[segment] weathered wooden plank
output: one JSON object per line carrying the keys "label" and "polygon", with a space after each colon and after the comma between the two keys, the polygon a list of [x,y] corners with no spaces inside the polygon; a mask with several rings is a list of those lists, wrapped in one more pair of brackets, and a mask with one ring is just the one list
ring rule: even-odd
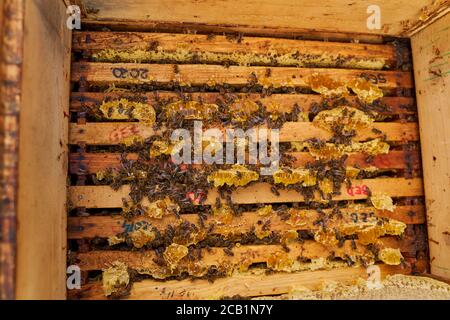
{"label": "weathered wooden plank", "polygon": [[[147,100],[147,103],[153,105],[158,103],[158,101],[176,101],[181,98],[178,93],[166,91],[154,91],[156,92],[140,93],[127,92],[121,93],[112,93],[90,92],[86,93],[78,92],[73,92],[71,98],[71,111],[74,112],[80,111],[84,108],[93,108],[101,105],[103,101],[118,99],[125,97],[141,97]],[[247,94],[237,93],[232,95],[242,99],[247,99],[253,101],[262,103],[269,110],[275,105],[278,111],[290,112],[296,103],[303,112],[309,112],[314,104],[321,104],[326,100],[322,96],[311,94],[273,94],[269,96],[263,96],[260,94]],[[415,114],[415,102],[414,98],[406,97],[383,97],[379,101],[389,107],[387,111],[376,111],[380,114],[384,115],[407,114]],[[212,93],[185,93],[184,95],[190,99],[196,101],[202,101],[206,103],[214,103],[225,100],[223,94],[210,92]],[[358,106],[358,99],[354,96],[347,96],[347,100],[351,106]]]}
{"label": "weathered wooden plank", "polygon": [[151,21],[147,20],[143,21],[116,19],[113,21],[101,21],[97,19],[85,18],[83,24],[86,30],[103,30],[105,27],[112,31],[122,32],[126,31],[131,32],[162,32],[188,34],[210,34],[219,35],[228,34],[237,38],[239,35],[288,39],[298,39],[318,41],[322,41],[326,40],[336,42],[352,42],[376,44],[384,44],[386,39],[381,35],[363,33],[331,32],[327,32],[301,28],[290,28],[280,27],[274,28],[245,26],[241,25],[225,25],[197,23],[159,21]]}
{"label": "weathered wooden plank", "polygon": [[[374,156],[369,164],[366,160],[368,155],[362,154],[350,154],[345,163],[348,166],[354,166],[362,168],[375,167],[379,169],[405,169],[409,166],[416,169],[420,167],[420,157],[417,151],[410,152],[393,150],[387,154]],[[71,174],[93,174],[109,168],[115,169],[120,167],[122,153],[71,153],[69,156],[69,169]],[[303,167],[308,163],[312,162],[315,160],[308,152],[291,152],[287,154],[295,158],[292,167],[297,168]],[[131,153],[127,155],[127,160],[136,160],[139,156],[135,153]],[[408,163],[404,160],[409,156]]]}
{"label": "weathered wooden plank", "polygon": [[233,0],[222,1],[214,0],[202,2],[192,0],[176,1],[168,5],[166,1],[130,0],[111,0],[107,2],[100,0],[85,1],[92,10],[87,13],[87,19],[102,22],[107,22],[106,26],[113,25],[118,22],[135,24],[141,28],[146,25],[160,23],[187,24],[190,30],[198,30],[194,25],[222,27],[225,33],[227,29],[242,27],[258,29],[263,32],[277,32],[280,28],[288,35],[301,33],[314,32],[384,35],[400,36],[418,21],[428,20],[429,15],[436,10],[436,6],[445,8],[449,4],[444,0],[437,1],[429,0],[398,0],[384,1],[377,3],[382,8],[382,29],[375,28],[371,30],[366,27],[368,16],[367,9],[374,3],[369,0],[363,0],[352,2],[345,0],[324,0],[319,2],[312,0],[304,0],[300,3],[293,0],[263,1],[247,0],[243,6],[241,1]]}
{"label": "weathered wooden plank", "polygon": [[[368,196],[365,190],[369,189],[373,193],[384,193],[392,197],[411,197],[423,195],[422,179],[386,178],[358,180],[353,182],[352,188],[348,189],[342,185],[341,194],[332,198],[335,200],[349,200],[366,199]],[[72,207],[101,208],[121,208],[123,204],[122,199],[127,198],[130,190],[128,186],[123,186],[118,192],[114,191],[108,186],[73,186],[69,188],[69,200]],[[271,185],[264,183],[256,183],[244,188],[237,189],[232,195],[232,202],[238,204],[267,203],[300,202],[304,202],[304,197],[294,190],[280,190],[280,197],[271,192]],[[219,195],[216,189],[212,189],[208,194],[205,205],[213,205]],[[149,204],[145,199],[143,205]]]}
{"label": "weathered wooden plank", "polygon": [[[397,56],[395,47],[391,45],[375,45],[352,43],[324,42],[256,37],[245,37],[238,42],[223,35],[217,36],[165,33],[107,32],[75,32],[73,40],[74,50],[79,51],[88,50],[95,53],[105,49],[114,50],[118,52],[132,52],[138,50],[145,52],[152,52],[156,57],[149,60],[158,62],[156,58],[169,59],[176,63],[214,63],[219,64],[223,62],[240,65],[249,63],[259,65],[272,65],[275,60],[279,66],[303,66],[342,67],[376,69],[395,67],[397,62]],[[133,62],[133,56],[120,58],[120,62]],[[160,53],[172,53],[179,53],[171,56]],[[195,62],[192,56],[195,53]]]}
{"label": "weathered wooden plank", "polygon": [[[98,237],[105,238],[129,231],[128,227],[140,222],[145,221],[161,231],[165,230],[170,225],[175,226],[180,220],[173,215],[168,215],[160,219],[154,219],[143,217],[136,217],[131,220],[126,220],[120,216],[105,216],[71,217],[68,220],[68,239],[94,238]],[[425,223],[425,213],[424,206],[419,205],[415,206],[398,206],[393,213],[385,210],[378,210],[372,207],[354,208],[344,208],[340,210],[344,217],[338,221],[344,223],[348,222],[351,213],[374,213],[376,217],[383,217],[392,219],[403,222],[407,224],[421,224]],[[301,210],[304,214],[304,224],[299,227],[295,227],[283,220],[276,214],[270,215],[270,231],[280,232],[294,229],[299,230],[314,230],[319,227],[313,223],[319,218],[319,213],[315,210]],[[232,229],[237,234],[243,234],[247,233],[263,219],[257,212],[244,212],[242,216],[236,217],[226,226],[228,230]],[[199,223],[197,214],[182,214],[181,220],[194,224],[200,229],[202,228]],[[222,230],[220,226],[213,229],[213,234],[226,234],[226,230]],[[332,211],[327,209],[326,213]]]}
{"label": "weathered wooden plank", "polygon": [[[76,144],[82,142],[92,145],[114,145],[119,144],[125,139],[131,137],[138,137],[147,138],[162,132],[163,129],[156,131],[151,127],[141,123],[119,122],[93,122],[84,124],[70,124],[69,133],[69,144]],[[382,138],[385,134],[388,141],[417,141],[419,138],[418,127],[417,123],[380,123],[372,123],[371,128],[362,129],[358,131],[355,140],[359,141],[363,141],[376,138]],[[281,142],[303,141],[314,138],[329,140],[332,136],[332,133],[320,128],[309,122],[285,122],[279,132],[279,138]],[[377,130],[375,133],[373,129]]]}
{"label": "weathered wooden plank", "polygon": [[408,88],[413,88],[412,76],[410,72],[384,71],[378,71],[374,74],[366,70],[354,70],[323,68],[300,68],[280,67],[270,68],[270,78],[267,74],[268,67],[252,67],[209,65],[185,65],[163,64],[109,63],[97,63],[77,62],[72,65],[71,81],[78,81],[82,80],[92,83],[139,84],[147,83],[166,84],[173,82],[185,86],[200,86],[207,85],[212,87],[225,84],[239,87],[257,83],[263,86],[277,88],[285,87],[310,88],[310,78],[317,73],[345,83],[370,74],[375,77],[378,86],[383,89]]}
{"label": "weathered wooden plank", "polygon": [[421,124],[420,129],[422,156],[428,223],[428,232],[430,253],[431,273],[450,280],[450,161],[450,105],[449,101],[450,91],[450,12],[448,14],[413,36],[411,40],[415,66],[416,90],[418,101],[418,114]]}
{"label": "weathered wooden plank", "polygon": [[[332,253],[337,258],[345,259],[349,255],[361,255],[370,253],[369,249],[355,240],[353,245],[351,240],[345,241],[342,246],[336,245],[327,245],[321,244],[313,240],[307,240],[302,243],[298,242],[287,245],[289,252],[286,252],[281,245],[242,245],[232,249],[233,254],[232,256],[223,251],[224,248],[214,247],[206,249],[201,249],[201,259],[202,265],[211,266],[232,265],[264,263],[278,253],[284,253],[291,259],[296,260],[300,257],[306,259],[328,258]],[[101,270],[110,266],[113,262],[118,261],[124,262],[130,268],[140,270],[157,270],[161,268],[155,260],[158,256],[153,250],[147,251],[117,251],[103,250],[99,251],[80,252],[76,254],[77,264],[81,270]],[[400,240],[393,237],[386,237],[379,240],[382,247],[400,249],[401,252],[409,253],[415,251],[414,241],[410,238],[404,238]],[[356,243],[356,249],[353,247]]]}
{"label": "weathered wooden plank", "polygon": [[[410,197],[423,195],[422,183],[421,179],[413,179],[409,180],[402,178],[383,178],[379,179],[370,179],[354,181],[352,189],[348,189],[343,185],[341,195],[333,197],[334,200],[341,200],[364,199],[368,197],[362,190],[360,194],[356,194],[360,189],[365,190],[364,185],[374,193],[385,193],[393,197]],[[266,184],[261,185],[255,184],[244,189],[236,191],[232,196],[232,201],[240,204],[251,203],[272,202],[276,203],[283,202],[293,202],[302,201],[303,197],[299,196],[297,192],[290,190],[288,191],[284,190],[280,191],[280,197],[278,197],[270,191],[270,185]],[[209,192],[207,202],[214,201],[219,195],[214,192]]]}
{"label": "weathered wooden plank", "polygon": [[[21,300],[50,300],[65,299],[67,287],[66,283],[67,239],[66,235],[67,209],[68,120],[64,115],[69,113],[71,46],[71,31],[66,24],[67,16],[66,7],[62,1],[7,1],[15,6],[8,13],[8,17],[12,17],[22,11],[17,8],[24,5],[24,22],[15,21],[15,25],[24,29],[24,40],[8,26],[7,33],[9,41],[23,43],[25,54],[21,57],[8,58],[20,72],[23,80],[17,82],[22,91],[21,98],[17,98],[6,104],[19,110],[9,109],[8,114],[20,117],[20,132],[10,132],[8,136],[20,144],[19,154],[10,158],[18,160],[18,168],[6,164],[11,172],[16,172],[19,178],[17,182],[7,176],[7,184],[12,187],[19,185],[17,200],[9,203],[17,205],[17,228],[12,236],[2,233],[2,237],[17,237],[17,266],[11,275],[17,282],[15,298]],[[9,80],[4,83],[13,88],[15,82]]]}
{"label": "weathered wooden plank", "polygon": [[[367,269],[360,267],[348,267],[328,270],[305,271],[301,272],[267,274],[263,272],[253,273],[240,273],[229,277],[217,279],[213,283],[201,279],[171,280],[163,282],[154,280],[145,280],[134,283],[130,295],[124,299],[151,299],[160,300],[171,299],[175,300],[208,299],[218,299],[237,296],[246,297],[286,294],[297,288],[307,288],[311,290],[318,290],[325,281],[334,281],[345,284],[352,284],[360,278],[367,279]],[[72,290],[68,292],[69,299],[106,299],[102,287],[101,281],[85,284],[81,290]],[[391,266],[380,264],[381,280],[391,274],[410,274],[412,270],[411,266]]]}

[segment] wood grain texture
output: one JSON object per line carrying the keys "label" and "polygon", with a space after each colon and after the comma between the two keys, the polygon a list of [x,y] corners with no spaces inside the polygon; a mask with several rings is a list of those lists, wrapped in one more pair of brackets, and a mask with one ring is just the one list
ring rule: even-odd
{"label": "wood grain texture", "polygon": [[[112,190],[110,186],[71,186],[69,189],[69,200],[72,207],[101,208],[121,208],[123,204],[122,199],[127,197],[129,193],[129,186],[124,186],[116,192]],[[303,202],[305,198],[297,192],[292,190],[280,190],[280,196],[277,196],[271,192],[271,185],[263,183],[256,183],[244,188],[237,189],[232,195],[232,201],[237,204],[268,203],[297,202]],[[366,186],[374,193],[385,193],[393,197],[411,197],[423,195],[422,179],[386,178],[375,179],[357,180],[353,182],[353,188]],[[342,185],[341,195],[334,196],[332,200],[349,200],[366,199],[367,195],[362,193],[356,194]],[[208,196],[205,202],[206,205],[213,205],[216,199],[220,194],[214,189],[209,191]],[[143,205],[148,203],[145,199]]]}
{"label": "wood grain texture", "polygon": [[[148,138],[158,133],[160,130],[154,130],[153,128],[140,123],[107,122],[101,123],[95,123],[91,122],[84,124],[77,124],[71,123],[70,126],[69,144],[76,144],[82,142],[92,145],[115,145],[119,144],[128,137],[137,137]],[[354,139],[356,141],[363,141],[378,138],[382,138],[385,134],[388,141],[418,141],[418,123],[373,123],[372,127],[358,131]],[[309,122],[285,122],[279,132],[279,142],[303,141],[314,138],[323,139],[327,140],[332,138],[332,133],[320,128]],[[380,133],[372,132],[373,128],[378,129]]]}
{"label": "wood grain texture", "polygon": [[69,108],[71,32],[66,26],[66,7],[62,1],[46,0],[26,0],[25,5],[25,30],[23,76],[22,88],[23,98],[21,109],[19,179],[18,226],[17,299],[66,299],[66,240],[67,193],[66,184],[68,155],[67,151],[68,123],[67,115]]}
{"label": "wood grain texture", "polygon": [[372,58],[370,57],[380,58],[390,61],[396,61],[394,45],[372,45],[368,44],[310,41],[272,38],[264,37],[248,37],[242,38],[238,41],[224,36],[218,36],[208,37],[208,35],[164,33],[124,32],[107,32],[85,31],[75,31],[73,37],[73,51],[109,49],[117,49],[121,50],[130,49],[148,49],[150,44],[156,41],[162,50],[168,50],[173,51],[181,47],[189,49],[189,51],[199,51],[222,52],[232,53],[236,51],[249,52],[267,54],[268,49],[279,49],[280,53],[293,50],[299,50],[300,53],[305,53],[313,55],[326,52],[344,56],[363,57]]}
{"label": "wood grain texture", "polygon": [[271,1],[267,0],[260,1],[250,0],[243,3],[237,0],[199,2],[194,0],[180,0],[172,1],[169,6],[166,2],[159,0],[114,0],[106,2],[99,0],[83,0],[85,6],[100,10],[95,13],[88,14],[88,18],[102,21],[135,21],[142,24],[148,21],[207,24],[235,26],[258,27],[262,29],[275,29],[283,28],[297,30],[301,29],[305,32],[316,31],[338,33],[358,33],[392,35],[402,35],[405,31],[405,21],[417,22],[422,16],[422,8],[432,4],[433,0],[399,0],[381,1],[377,3],[380,7],[382,15],[382,30],[368,30],[366,22],[369,16],[366,9],[375,3],[369,0],[352,1],[348,0],[326,0],[319,2],[311,0],[305,0],[301,2],[290,0]]}
{"label": "wood grain texture", "polygon": [[409,22],[407,35],[411,38],[414,35],[420,31],[426,28],[435,22],[442,17],[449,13],[450,13],[450,0],[436,0],[431,4],[427,6],[422,8],[423,13],[422,18],[416,21]]}
{"label": "wood grain texture", "polygon": [[318,41],[349,42],[356,42],[372,44],[382,44],[386,42],[384,36],[375,34],[343,32],[321,31],[310,29],[287,27],[269,28],[261,26],[235,25],[221,25],[210,23],[199,23],[177,22],[148,20],[144,21],[118,19],[110,20],[97,20],[94,18],[84,18],[83,23],[87,30],[93,30],[102,31],[106,28],[111,31],[124,32],[164,32],[171,33],[192,34],[237,35],[255,36],[288,39],[298,39]]}
{"label": "wood grain texture", "polygon": [[[154,105],[159,102],[170,101],[179,101],[180,95],[174,92],[164,91],[156,91],[147,93],[112,93],[90,92],[85,93],[77,92],[73,92],[71,96],[71,112],[77,112],[86,109],[98,107],[106,100],[110,101],[115,99],[126,98],[131,96],[145,99],[149,104]],[[247,99],[256,102],[261,102],[269,111],[272,105],[276,105],[279,111],[289,112],[297,104],[303,112],[310,112],[314,104],[322,104],[327,100],[319,95],[309,94],[274,94],[264,97],[260,94],[232,94],[239,99]],[[386,111],[376,111],[380,114],[385,115],[412,114],[416,113],[414,98],[404,97],[382,97],[379,102],[387,106]],[[217,103],[217,101],[225,101],[224,95],[217,93],[189,93],[184,95],[189,99],[196,101],[202,101],[205,103]],[[350,106],[358,107],[358,99],[354,96],[350,96],[346,98]]]}
{"label": "wood grain texture", "polygon": [[[371,162],[367,162],[367,155],[362,153],[354,154],[349,155],[345,163],[346,166],[350,166],[362,168],[368,168],[374,166],[378,169],[408,169],[408,165],[413,169],[420,169],[420,154],[416,151],[409,152],[393,150],[387,154],[374,156]],[[118,153],[70,153],[69,158],[69,172],[72,174],[78,174],[82,175],[89,174],[93,174],[109,168],[116,169],[120,168],[122,154]],[[293,157],[293,161],[292,168],[299,168],[304,167],[309,163],[316,161],[308,152],[291,152],[287,154]],[[127,159],[132,160],[136,160],[139,156],[135,153],[131,153],[127,155]],[[406,160],[408,157],[408,163]]]}
{"label": "wood grain texture", "polygon": [[449,102],[450,92],[450,14],[448,14],[412,37],[412,46],[415,69],[416,89],[418,104],[418,112],[419,116],[425,191],[428,221],[428,230],[430,253],[431,273],[444,278],[450,279],[450,141],[450,106]]}
{"label": "wood grain texture", "polygon": [[23,55],[23,42],[24,32],[23,28],[24,10],[24,1],[0,0],[0,7],[0,299],[15,299],[16,283],[15,277],[17,266],[16,262],[17,254],[17,239],[16,235],[17,221],[18,175],[19,160],[18,156],[19,150],[19,142],[17,138],[19,131],[19,113],[21,106],[22,90],[21,86]]}
{"label": "wood grain texture", "polygon": [[[134,283],[130,295],[126,299],[148,299],[163,300],[172,299],[176,300],[217,299],[239,296],[246,297],[254,297],[289,293],[298,288],[307,288],[311,290],[317,290],[326,281],[334,281],[346,284],[352,284],[359,278],[368,279],[366,268],[353,268],[349,267],[326,270],[268,274],[262,272],[254,274],[237,274],[230,277],[218,279],[212,283],[207,280],[172,280],[163,282],[154,280],[145,280]],[[73,290],[69,292],[69,299],[106,299],[102,287],[102,283],[98,281],[89,283],[80,290]],[[412,270],[410,265],[405,267],[383,265],[379,265],[382,279],[391,274],[410,274]]]}
{"label": "wood grain texture", "polygon": [[[180,51],[192,53],[196,53],[200,63],[204,62],[220,64],[223,58],[230,64],[241,64],[240,60],[243,56],[263,58],[270,63],[258,62],[259,65],[271,65],[274,58],[282,55],[289,58],[290,62],[280,62],[285,66],[303,66],[310,65],[332,67],[357,68],[364,69],[364,65],[370,69],[395,68],[398,62],[396,50],[393,45],[379,45],[295,40],[257,37],[244,37],[237,41],[222,35],[212,37],[204,35],[162,33],[99,32],[75,32],[73,40],[73,50],[78,51],[86,51],[92,54],[105,49],[113,49],[123,53],[129,50],[135,50],[173,52]],[[175,63],[190,63],[192,59],[181,56],[173,57]],[[208,54],[208,59],[202,60],[202,54]]]}
{"label": "wood grain texture", "polygon": [[[278,88],[283,87],[310,88],[310,79],[312,75],[317,73],[345,83],[361,77],[371,71],[360,70],[321,68],[307,68],[277,67],[271,68],[271,76],[266,78],[267,67],[254,67],[210,65],[204,65],[188,64],[184,65],[164,64],[109,63],[81,62],[75,62],[72,66],[72,81],[84,81],[95,84],[113,83],[118,84],[133,84],[154,83],[162,85],[166,85],[172,82],[179,83],[183,86],[223,85],[225,84],[240,87],[248,85],[255,77],[260,80],[261,84]],[[411,72],[389,71],[376,71],[375,75],[386,79],[376,84],[383,89],[412,88],[413,84]],[[131,77],[131,70],[145,70],[145,75]],[[119,75],[118,68],[127,70],[126,74]]]}
{"label": "wood grain texture", "polygon": [[[306,240],[302,243],[292,243],[287,245],[289,252],[286,252],[281,245],[270,244],[262,245],[242,245],[232,249],[233,255],[231,256],[224,252],[224,248],[216,247],[212,247],[208,249],[201,249],[201,263],[206,266],[239,265],[244,263],[248,265],[267,262],[268,259],[278,253],[283,253],[295,261],[299,257],[307,259],[328,258],[332,253],[334,257],[344,259],[349,255],[362,255],[371,253],[370,249],[356,240],[356,249],[354,248],[351,240],[345,241],[342,246],[336,245],[325,245],[312,240]],[[158,256],[153,250],[143,251],[125,251],[102,250],[98,251],[80,252],[76,254],[77,264],[81,270],[102,270],[108,268],[114,261],[120,261],[126,264],[129,268],[137,270],[163,270],[156,260]],[[411,253],[415,252],[414,240],[411,238],[404,238],[400,240],[393,237],[384,237],[379,239],[380,247],[398,249],[404,253]]]}
{"label": "wood grain texture", "polygon": [[[139,222],[144,221],[150,224],[161,231],[165,230],[170,226],[176,226],[180,220],[171,214],[160,219],[154,219],[143,217],[138,217],[131,220],[126,220],[120,216],[106,216],[68,217],[68,239],[96,238],[95,237],[105,238],[116,235],[121,233],[128,232],[128,227],[134,225]],[[355,209],[343,208],[339,211],[350,218],[350,213],[374,213],[376,217],[384,217],[403,222],[407,224],[423,224],[425,221],[425,213],[424,206],[397,206],[393,213],[385,210],[378,210],[372,207],[367,207]],[[270,230],[278,232],[292,230],[315,230],[319,227],[313,223],[320,217],[316,210],[302,210],[305,215],[304,220],[305,224],[299,227],[294,227],[283,220],[276,214],[270,216]],[[258,221],[264,220],[256,211],[243,213],[242,216],[234,217],[227,227],[228,230],[233,229],[236,234],[244,234],[250,232],[252,228],[257,225]],[[202,228],[199,223],[199,219],[197,214],[182,214],[181,219],[195,225],[201,230]],[[226,230],[222,230],[219,225],[213,231],[214,234],[226,234]],[[345,217],[339,223],[346,223],[349,219]],[[324,210],[328,214],[331,210]]]}

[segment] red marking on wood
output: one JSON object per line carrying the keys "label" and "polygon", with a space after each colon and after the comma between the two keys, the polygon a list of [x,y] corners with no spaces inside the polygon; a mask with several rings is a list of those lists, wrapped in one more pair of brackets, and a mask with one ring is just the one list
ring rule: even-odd
{"label": "red marking on wood", "polygon": [[347,191],[348,195],[352,196],[361,195],[369,195],[369,190],[367,186],[365,185],[355,185],[357,186],[352,186],[352,187],[347,189]]}
{"label": "red marking on wood", "polygon": [[136,125],[130,125],[130,126],[114,129],[110,134],[110,138],[111,142],[115,142],[116,143],[120,142],[127,138],[132,136],[137,135],[140,133],[139,127]]}

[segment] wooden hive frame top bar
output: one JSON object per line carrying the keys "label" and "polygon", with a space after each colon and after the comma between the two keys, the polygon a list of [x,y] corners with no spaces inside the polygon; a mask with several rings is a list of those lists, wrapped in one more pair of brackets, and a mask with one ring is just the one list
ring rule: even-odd
{"label": "wooden hive frame top bar", "polygon": [[[367,278],[366,268],[342,268],[338,269],[298,272],[296,273],[278,273],[267,275],[261,273],[239,274],[226,278],[218,279],[212,283],[207,280],[173,280],[164,282],[151,280],[146,280],[135,283],[129,297],[131,299],[174,299],[178,300],[187,299],[217,299],[223,297],[233,297],[239,295],[245,297],[253,297],[271,295],[277,295],[290,292],[297,287],[301,287],[314,290],[319,288],[324,279],[332,279],[337,282],[350,283],[355,281],[359,278]],[[69,293],[69,298],[82,299],[105,299],[102,287],[101,282],[94,282],[86,285],[81,291]],[[404,268],[397,266],[380,265],[382,278],[390,274],[410,274],[411,268]]]}
{"label": "wooden hive frame top bar", "polygon": [[[341,195],[333,197],[333,200],[355,200],[368,198],[368,194],[360,190],[368,188],[374,193],[385,193],[392,197],[411,197],[423,195],[422,179],[388,178],[378,178],[376,179],[356,180],[353,187],[348,190],[346,186],[342,186]],[[129,186],[124,186],[117,191],[113,191],[109,186],[71,186],[69,189],[69,198],[70,204],[74,207],[99,208],[118,208],[122,207],[123,203],[122,199],[127,197],[130,191]],[[244,188],[240,188],[233,192],[232,199],[233,203],[242,204],[275,203],[292,202],[303,202],[305,197],[293,190],[280,190],[280,196],[275,195],[271,190],[271,185],[264,183],[257,183]],[[208,194],[205,205],[214,205],[219,194],[217,190],[213,189]],[[148,204],[145,200],[144,205]]]}
{"label": "wooden hive frame top bar", "polygon": [[199,2],[193,0],[172,2],[170,6],[162,0],[112,0],[108,1],[100,0],[66,0],[70,2],[82,5],[82,10],[89,23],[100,25],[104,21],[110,27],[118,24],[123,27],[138,26],[150,30],[155,27],[178,28],[190,28],[194,30],[216,29],[220,27],[227,27],[241,32],[275,34],[327,33],[331,37],[339,33],[344,34],[352,33],[378,35],[403,35],[412,33],[436,18],[443,15],[448,9],[448,0],[435,1],[429,0],[397,0],[381,1],[377,3],[381,10],[383,24],[380,29],[369,30],[366,26],[368,17],[367,8],[374,3],[369,0],[354,1],[342,0],[325,0],[320,2],[309,0],[299,2],[294,0],[270,1],[263,1],[251,0],[246,2],[244,6],[237,0]]}

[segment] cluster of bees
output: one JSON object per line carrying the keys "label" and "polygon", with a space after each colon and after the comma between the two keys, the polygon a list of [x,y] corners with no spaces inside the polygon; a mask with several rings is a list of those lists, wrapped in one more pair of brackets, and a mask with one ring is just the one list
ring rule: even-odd
{"label": "cluster of bees", "polygon": [[[258,175],[257,166],[233,165],[216,165],[196,167],[192,165],[176,165],[170,162],[171,145],[168,139],[172,130],[193,120],[207,120],[212,124],[252,126],[264,123],[281,127],[286,121],[309,121],[311,114],[303,114],[297,106],[290,112],[283,112],[276,106],[267,107],[252,101],[236,97],[226,99],[228,104],[215,104],[183,99],[153,106],[144,102],[125,99],[106,101],[99,107],[100,117],[112,121],[137,120],[150,126],[160,126],[164,123],[165,133],[148,139],[137,137],[129,147],[139,151],[139,160],[129,162],[124,155],[120,168],[98,173],[97,180],[116,189],[125,184],[131,185],[130,198],[124,200],[123,216],[131,220],[137,217],[145,217],[146,221],[133,230],[108,238],[108,245],[112,247],[124,245],[136,249],[155,249],[155,263],[145,268],[133,267],[134,271],[159,279],[165,279],[187,275],[200,278],[215,275],[231,275],[236,272],[248,272],[252,264],[264,264],[268,270],[289,272],[330,268],[345,265],[368,265],[380,261],[389,264],[400,264],[404,260],[399,250],[383,246],[379,238],[387,235],[400,236],[407,227],[404,223],[390,219],[376,217],[373,210],[361,213],[362,208],[356,207],[353,213],[342,213],[340,205],[331,199],[340,192],[343,183],[351,184],[351,179],[363,176],[364,169],[345,166],[345,160],[351,153],[364,153],[370,156],[389,153],[389,145],[381,139],[359,142],[353,140],[357,131],[370,127],[375,120],[376,112],[365,112],[358,108],[343,104],[332,107],[328,103],[320,110],[314,109],[312,124],[333,134],[331,142],[314,139],[289,143],[282,151],[283,165],[270,178]],[[306,203],[314,211],[294,206],[255,206],[249,211],[257,217],[252,226],[243,226],[242,209],[231,201],[231,192],[258,182],[271,183],[273,193],[278,194],[280,189],[293,189],[304,195]],[[342,84],[315,74],[311,80],[312,89],[330,100],[344,97],[350,88],[366,106],[382,96],[382,91],[373,85],[360,79],[347,84]],[[106,296],[112,295],[121,288],[130,287],[129,265],[116,261],[110,268],[104,270],[103,281]],[[239,255],[239,245],[255,243],[278,244],[281,249],[261,257],[254,261]],[[311,241],[329,249],[327,256],[303,256],[293,247]],[[391,198],[383,194],[371,194],[368,203],[375,209],[394,211],[395,207]],[[306,151],[315,159],[304,168],[294,168],[288,154],[293,151]],[[209,207],[204,205],[211,188],[217,188],[220,194],[215,205]],[[185,212],[198,212],[198,222],[187,221],[182,217]],[[160,221],[170,221],[162,228]],[[217,247],[224,251],[218,254]],[[279,220],[275,227],[273,222]]]}

